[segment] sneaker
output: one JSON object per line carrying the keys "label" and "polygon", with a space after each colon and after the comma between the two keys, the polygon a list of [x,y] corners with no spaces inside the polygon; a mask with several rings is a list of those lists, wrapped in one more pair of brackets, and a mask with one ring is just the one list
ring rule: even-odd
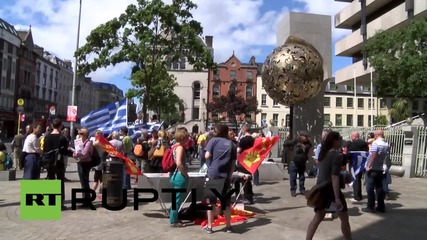
{"label": "sneaker", "polygon": [[233,230],[231,226],[230,227],[226,227],[226,229],[225,229],[227,233],[233,233]]}
{"label": "sneaker", "polygon": [[362,210],[361,208],[362,212],[369,213],[375,213],[375,210],[374,209],[366,208],[362,208]]}
{"label": "sneaker", "polygon": [[297,195],[295,192],[291,192],[291,196],[294,197],[298,196]]}
{"label": "sneaker", "polygon": [[350,198],[349,200],[354,203],[360,202],[361,201],[354,198]]}
{"label": "sneaker", "polygon": [[333,217],[332,213],[326,213],[324,219],[327,220],[333,219]]}
{"label": "sneaker", "polygon": [[205,232],[208,234],[212,234],[213,232],[212,227],[210,227],[210,228],[206,226],[207,227],[204,227]]}

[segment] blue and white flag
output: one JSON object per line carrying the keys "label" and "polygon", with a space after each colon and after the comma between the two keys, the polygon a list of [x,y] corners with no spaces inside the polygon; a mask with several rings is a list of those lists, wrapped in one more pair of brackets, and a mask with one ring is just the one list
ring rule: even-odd
{"label": "blue and white flag", "polygon": [[349,154],[350,152],[352,163],[351,171],[353,178],[353,182],[349,185],[351,186],[356,178],[354,177],[360,173],[364,173],[365,171],[365,166],[367,162],[369,154],[369,152],[363,151],[350,151]]}
{"label": "blue and white flag", "polygon": [[265,128],[267,125],[266,121],[267,120],[263,119],[261,121],[261,128]]}
{"label": "blue and white flag", "polygon": [[116,102],[97,110],[91,112],[87,115],[81,119],[80,126],[87,128],[92,135],[97,129],[103,132],[103,134],[109,134],[114,131],[119,131],[123,127],[127,127],[127,99],[123,99],[122,101]]}
{"label": "blue and white flag", "polygon": [[130,136],[134,141],[141,136],[142,130],[146,129],[148,133],[150,133],[154,130],[159,131],[161,128],[163,124],[163,122],[159,122],[161,123],[152,123],[142,124],[138,124],[131,126],[129,126],[129,134]]}

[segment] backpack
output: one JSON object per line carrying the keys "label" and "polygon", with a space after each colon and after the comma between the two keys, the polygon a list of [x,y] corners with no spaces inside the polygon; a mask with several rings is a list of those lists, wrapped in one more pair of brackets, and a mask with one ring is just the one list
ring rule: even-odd
{"label": "backpack", "polygon": [[[92,153],[90,154],[91,160],[88,162],[85,163],[91,168],[95,167],[101,164],[101,158],[95,146],[92,146]],[[84,149],[86,143],[83,146]],[[91,140],[87,141],[88,142]]]}
{"label": "backpack", "polygon": [[142,144],[136,144],[134,148],[134,152],[133,150],[134,156],[139,157],[143,157],[144,153],[143,147]]}
{"label": "backpack", "polygon": [[12,155],[11,153],[6,155],[6,159],[4,163],[3,162],[5,170],[11,169],[13,166],[13,161],[11,155]]}
{"label": "backpack", "polygon": [[166,149],[162,158],[162,167],[165,172],[171,172],[175,171],[176,168],[176,164],[174,159],[173,152],[176,148],[179,145],[177,144],[176,144],[171,147]]}

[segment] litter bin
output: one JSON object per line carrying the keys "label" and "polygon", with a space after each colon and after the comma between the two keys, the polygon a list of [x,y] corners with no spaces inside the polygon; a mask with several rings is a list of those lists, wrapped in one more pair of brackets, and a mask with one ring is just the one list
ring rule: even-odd
{"label": "litter bin", "polygon": [[123,173],[124,163],[121,159],[115,158],[111,158],[106,160],[105,167],[105,171],[104,169],[102,184],[103,182],[103,190],[106,190],[107,192],[106,196],[102,196],[106,198],[106,202],[109,206],[114,207],[121,206],[123,203]]}

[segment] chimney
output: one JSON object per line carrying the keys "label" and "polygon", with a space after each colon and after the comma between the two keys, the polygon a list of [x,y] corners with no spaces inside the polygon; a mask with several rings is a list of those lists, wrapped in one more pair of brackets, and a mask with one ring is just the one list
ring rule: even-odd
{"label": "chimney", "polygon": [[208,47],[213,48],[213,36],[205,36],[205,42]]}
{"label": "chimney", "polygon": [[252,65],[256,65],[255,61],[255,57],[253,55],[250,59],[250,64]]}

